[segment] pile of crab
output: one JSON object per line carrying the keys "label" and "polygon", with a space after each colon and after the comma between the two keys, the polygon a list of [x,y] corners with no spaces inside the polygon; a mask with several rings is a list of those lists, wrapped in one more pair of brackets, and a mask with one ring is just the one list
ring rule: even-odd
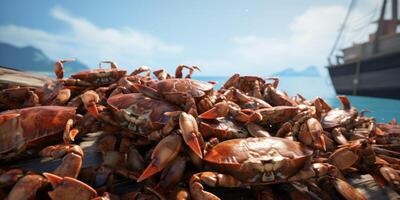
{"label": "pile of crab", "polygon": [[[278,89],[279,79],[234,75],[219,89],[213,87],[217,84],[213,81],[205,82],[191,79],[192,74],[199,67],[179,65],[174,76],[163,70],[153,71],[153,75],[148,67],[141,67],[128,74],[111,61],[101,62],[112,67],[79,72],[64,79],[64,64],[73,60],[59,60],[54,68],[57,79],[49,81],[41,88],[11,86],[0,90],[0,195],[0,199],[178,199],[218,199],[224,196],[217,188],[238,188],[252,194],[251,198],[264,199],[366,199],[363,193],[349,184],[347,178],[353,174],[370,174],[379,185],[400,192],[400,145],[399,141],[400,127],[394,120],[386,124],[375,123],[374,118],[368,117],[351,106],[347,96],[337,96],[344,108],[333,108],[320,98],[309,100],[300,95],[291,97]],[[17,162],[38,156],[61,160],[60,165],[53,171],[31,171],[11,167]],[[96,133],[96,149],[102,156],[102,162],[95,166],[85,167],[83,150],[78,141],[90,134]],[[125,179],[136,185],[135,189],[122,193],[114,190],[116,180]],[[188,75],[183,76],[183,69],[188,69]]]}

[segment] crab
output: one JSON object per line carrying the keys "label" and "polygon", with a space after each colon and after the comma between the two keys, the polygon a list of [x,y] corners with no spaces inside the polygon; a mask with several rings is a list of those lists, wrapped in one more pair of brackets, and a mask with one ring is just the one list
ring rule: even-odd
{"label": "crab", "polygon": [[274,77],[268,79],[273,80],[273,83],[265,84],[266,85],[264,91],[264,100],[272,105],[277,106],[294,106],[299,105],[294,100],[289,97],[286,93],[281,91],[277,89],[279,83],[279,79]]}
{"label": "crab", "polygon": [[[40,106],[38,107],[25,108],[20,110],[13,110],[0,114],[0,119],[2,116],[4,120],[0,124],[0,130],[2,142],[3,143],[0,156],[0,160],[8,160],[16,158],[23,154],[27,154],[26,150],[38,149],[40,147],[54,143],[62,138],[65,143],[46,147],[39,152],[40,156],[44,157],[59,158],[63,158],[62,162],[53,173],[63,176],[77,177],[81,168],[83,159],[83,152],[80,146],[68,143],[74,140],[79,131],[76,129],[71,129],[73,125],[73,119],[75,119],[75,108],[71,107],[47,106]],[[49,123],[41,123],[46,120]]]}
{"label": "crab", "polygon": [[71,130],[76,114],[76,108],[72,107],[48,106],[36,106],[38,107],[33,107],[7,111],[0,113],[0,137],[1,139],[0,160],[7,160],[16,157],[27,149],[35,148],[45,145],[43,141],[56,141],[62,138],[66,141],[71,141],[77,135],[78,131],[76,128]]}
{"label": "crab", "polygon": [[[288,139],[272,137],[263,137],[261,138],[249,138],[228,140],[218,144],[205,154],[204,159],[214,171],[210,171],[197,173],[192,176],[189,183],[191,195],[193,199],[219,199],[217,196],[204,190],[203,184],[213,187],[241,187],[245,188],[257,185],[265,185],[289,182],[309,179],[317,175],[322,176],[322,171],[317,168],[318,165],[313,165],[311,170],[309,163],[312,158],[313,151],[301,144]],[[348,184],[335,177],[334,182],[339,185],[338,188],[344,185],[349,186]],[[344,193],[349,192],[355,192],[349,188],[350,191],[344,191]],[[329,173],[325,171],[325,175]]]}
{"label": "crab", "polygon": [[168,79],[157,81],[150,82],[147,86],[140,84],[134,84],[134,86],[137,90],[145,95],[150,97],[154,99],[164,99],[174,104],[178,105],[182,105],[183,110],[188,113],[197,116],[198,114],[197,107],[197,103],[202,99],[208,95],[212,93],[213,84],[208,83],[196,80],[188,79],[189,78],[181,79],[175,78],[173,79]]}
{"label": "crab", "polygon": [[263,100],[255,97],[249,96],[240,91],[239,89],[231,87],[226,92],[225,90],[224,96],[229,100],[233,101],[239,105],[243,109],[250,109],[255,110],[265,108],[271,108],[272,106]]}
{"label": "crab", "polygon": [[125,70],[118,69],[118,67],[116,63],[112,61],[104,61],[100,62],[99,67],[103,63],[109,63],[112,67],[109,69],[102,69],[102,68],[84,71],[79,72],[71,75],[71,78],[63,79],[64,68],[63,65],[66,61],[67,62],[75,61],[75,59],[68,59],[62,60],[56,62],[54,69],[56,75],[60,82],[61,82],[66,86],[80,86],[84,87],[108,85],[117,81],[126,74]]}
{"label": "crab", "polygon": [[324,131],[320,122],[316,119],[306,114],[306,115],[302,117],[295,122],[292,130],[293,132],[292,134],[300,141],[304,144],[313,148],[321,150],[326,151],[326,146],[324,134]]}
{"label": "crab", "polygon": [[262,99],[262,95],[264,88],[265,81],[263,78],[256,76],[240,76],[240,74],[235,74],[229,78],[225,83],[222,88],[222,91],[227,90],[232,87],[236,88],[241,91],[246,95],[247,95],[261,99]]}
{"label": "crab", "polygon": [[351,126],[357,116],[357,112],[356,109],[351,107],[349,100],[346,96],[337,96],[337,97],[341,102],[343,106],[343,109],[338,109],[327,110],[329,111],[325,113],[327,114],[321,114],[321,116],[323,116],[321,120],[322,127],[327,130],[332,130],[333,128]]}
{"label": "crab", "polygon": [[[157,100],[147,97],[140,93],[121,94],[113,96],[107,99],[107,105],[114,118],[108,117],[110,113],[99,111],[99,106],[97,105],[100,99],[96,92],[92,91],[87,91],[82,95],[82,99],[86,108],[94,117],[99,118],[118,127],[125,127],[125,128],[143,136],[153,131],[160,130],[165,126],[169,125],[170,116],[164,114],[166,113],[181,110],[176,106],[164,101]],[[167,127],[164,129],[171,129]]]}
{"label": "crab", "polygon": [[36,106],[39,105],[40,101],[39,100],[39,96],[41,92],[39,89],[30,87],[18,87],[14,88],[8,88],[0,91],[0,110],[13,109],[28,107]]}
{"label": "crab", "polygon": [[376,124],[374,118],[369,118],[364,116],[365,111],[361,111],[360,115],[354,107],[351,107],[349,100],[346,96],[336,96],[341,102],[343,106],[343,109],[338,109],[340,108],[333,109],[326,103],[321,99],[316,99],[314,103],[316,110],[316,117],[321,119],[320,121],[322,126],[324,130],[330,132],[331,139],[335,141],[339,144],[346,144],[350,140],[365,139],[377,131],[375,131]]}

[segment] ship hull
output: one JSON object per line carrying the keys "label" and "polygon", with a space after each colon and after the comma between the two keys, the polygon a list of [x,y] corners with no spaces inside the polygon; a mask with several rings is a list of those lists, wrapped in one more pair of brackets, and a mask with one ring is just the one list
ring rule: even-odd
{"label": "ship hull", "polygon": [[400,51],[392,54],[364,60],[360,62],[359,80],[357,85],[354,85],[354,80],[356,76],[357,62],[349,63],[327,67],[333,84],[337,94],[341,94],[363,96],[368,96],[386,98],[400,99]]}

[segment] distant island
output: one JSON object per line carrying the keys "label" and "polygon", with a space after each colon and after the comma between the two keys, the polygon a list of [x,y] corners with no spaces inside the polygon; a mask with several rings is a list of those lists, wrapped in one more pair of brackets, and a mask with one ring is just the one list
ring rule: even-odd
{"label": "distant island", "polygon": [[[39,72],[46,73],[53,73],[54,61],[48,58],[48,56],[44,54],[41,50],[31,46],[23,47],[18,47],[5,43],[0,42],[0,66],[9,67],[23,71]],[[74,62],[68,63],[68,67],[65,67],[65,72],[68,73],[80,71],[90,69],[86,65],[78,61]]]}
{"label": "distant island", "polygon": [[292,68],[288,68],[283,70],[279,72],[273,73],[273,76],[320,76],[318,69],[314,66],[310,66],[306,68],[307,69],[297,71]]}

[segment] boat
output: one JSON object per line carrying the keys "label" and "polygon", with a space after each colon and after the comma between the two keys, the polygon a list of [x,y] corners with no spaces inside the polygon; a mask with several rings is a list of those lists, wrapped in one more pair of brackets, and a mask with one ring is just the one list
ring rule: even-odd
{"label": "boat", "polygon": [[[341,94],[359,96],[366,96],[397,99],[400,99],[400,34],[397,29],[400,23],[397,13],[398,9],[397,0],[392,0],[391,19],[385,19],[387,0],[384,0],[380,9],[380,15],[376,32],[369,35],[369,41],[358,44],[354,44],[350,47],[342,49],[342,55],[336,56],[336,63],[332,65],[328,56],[328,64],[327,68],[329,72],[331,79],[337,94]],[[342,24],[342,31],[346,21]]]}

